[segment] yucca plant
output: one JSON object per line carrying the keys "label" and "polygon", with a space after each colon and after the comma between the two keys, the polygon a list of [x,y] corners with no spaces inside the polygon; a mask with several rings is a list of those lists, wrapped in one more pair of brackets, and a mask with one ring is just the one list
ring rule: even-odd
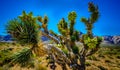
{"label": "yucca plant", "polygon": [[[9,63],[16,64],[20,64],[22,66],[27,66],[30,60],[32,60],[33,56],[39,56],[43,53],[45,52],[44,48],[40,47],[43,46],[44,43],[42,43],[40,42],[40,38],[41,34],[42,34],[52,39],[53,40],[57,40],[55,39],[51,36],[50,36],[47,28],[47,24],[48,20],[47,16],[45,16],[42,18],[41,16],[35,17],[33,16],[32,12],[31,12],[27,14],[24,10],[21,16],[17,16],[19,17],[16,19],[10,20],[6,26],[6,29],[9,34],[13,37],[14,41],[15,41],[21,44],[21,45],[30,46],[26,48],[24,48],[19,52],[15,53],[12,57],[11,55],[12,61]],[[44,28],[41,30],[39,29]],[[42,23],[41,25],[39,24]]]}
{"label": "yucca plant", "polygon": [[[22,51],[18,52],[11,57],[13,59],[12,62],[14,63],[18,63],[22,65],[22,66],[26,65],[26,61],[27,63],[31,58],[33,54],[32,51],[36,52],[35,49],[38,48],[38,43],[40,38],[39,37],[39,26],[37,22],[37,18],[35,16],[34,18],[31,11],[29,14],[26,14],[26,13],[24,10],[21,16],[20,16],[16,19],[9,21],[6,28],[8,33],[12,35],[12,36],[15,40],[16,41],[21,44],[23,45],[27,45],[31,46],[28,48],[24,48]],[[38,50],[37,52],[39,52]]]}

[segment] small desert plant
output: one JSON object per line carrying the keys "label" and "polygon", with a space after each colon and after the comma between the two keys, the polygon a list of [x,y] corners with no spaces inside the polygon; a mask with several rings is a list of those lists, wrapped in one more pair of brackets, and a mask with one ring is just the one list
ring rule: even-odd
{"label": "small desert plant", "polygon": [[106,59],[105,62],[107,63],[111,63],[111,61]]}
{"label": "small desert plant", "polygon": [[12,54],[9,49],[2,49],[4,50],[0,50],[0,66],[2,66],[9,63],[11,60],[11,58],[10,58]]}
{"label": "small desert plant", "polygon": [[102,66],[98,66],[99,69],[100,67],[100,70],[108,70],[108,69]]}
{"label": "small desert plant", "polygon": [[93,60],[97,61],[98,59],[94,56],[89,56],[88,58],[89,60]]}
{"label": "small desert plant", "polygon": [[99,55],[98,53],[98,57],[105,58],[104,54],[100,53]]}
{"label": "small desert plant", "polygon": [[91,66],[91,63],[89,62],[85,62],[86,67],[87,66]]}
{"label": "small desert plant", "polygon": [[120,59],[120,55],[116,55],[116,58]]}

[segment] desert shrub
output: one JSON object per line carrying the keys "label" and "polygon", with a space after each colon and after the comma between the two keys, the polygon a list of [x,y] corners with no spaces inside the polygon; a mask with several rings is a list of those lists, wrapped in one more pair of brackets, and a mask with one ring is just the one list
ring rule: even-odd
{"label": "desert shrub", "polygon": [[97,61],[98,59],[94,56],[89,56],[88,58],[89,60],[93,60]]}
{"label": "desert shrub", "polygon": [[88,62],[85,62],[86,67],[87,66],[91,66],[92,65]]}
{"label": "desert shrub", "polygon": [[98,56],[99,57],[105,58],[105,56],[104,55],[100,53]]}
{"label": "desert shrub", "polygon": [[112,59],[113,59],[113,56],[108,55],[109,58]]}
{"label": "desert shrub", "polygon": [[73,53],[77,54],[79,51],[78,47],[76,46],[74,46],[72,47]]}
{"label": "desert shrub", "polygon": [[39,64],[37,68],[34,69],[39,70],[47,70],[47,67],[45,67],[40,64]]}
{"label": "desert shrub", "polygon": [[3,49],[5,50],[1,50],[0,53],[0,66],[4,66],[2,65],[6,64],[11,61],[11,57],[10,59],[12,53],[11,53],[9,49]]}
{"label": "desert shrub", "polygon": [[113,50],[114,51],[108,51],[105,53],[110,54],[117,54],[117,51]]}
{"label": "desert shrub", "polygon": [[120,55],[117,55],[116,58],[120,59]]}
{"label": "desert shrub", "polygon": [[111,61],[106,59],[105,62],[107,63],[111,63]]}
{"label": "desert shrub", "polygon": [[100,70],[108,70],[108,69],[102,66],[98,66],[99,69],[100,67]]}
{"label": "desert shrub", "polygon": [[68,55],[68,50],[66,49],[62,49],[63,52],[67,55]]}

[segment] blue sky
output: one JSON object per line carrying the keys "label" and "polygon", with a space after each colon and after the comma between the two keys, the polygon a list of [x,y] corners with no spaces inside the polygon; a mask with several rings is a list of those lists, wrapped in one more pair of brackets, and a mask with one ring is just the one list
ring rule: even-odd
{"label": "blue sky", "polygon": [[17,17],[17,16],[21,15],[23,10],[25,10],[27,12],[33,12],[34,16],[38,16],[38,15],[42,16],[47,15],[49,17],[48,28],[54,30],[56,32],[58,32],[57,25],[60,19],[63,17],[67,20],[67,16],[70,11],[75,11],[77,12],[77,16],[75,28],[76,29],[83,32],[84,33],[86,33],[85,26],[81,21],[80,23],[80,18],[84,16],[85,17],[89,17],[90,13],[88,11],[88,3],[89,1],[93,1],[94,3],[98,5],[100,12],[100,16],[99,20],[95,23],[94,27],[93,32],[95,35],[120,35],[120,0],[0,0],[0,35],[6,35],[5,26],[9,20],[10,20]]}

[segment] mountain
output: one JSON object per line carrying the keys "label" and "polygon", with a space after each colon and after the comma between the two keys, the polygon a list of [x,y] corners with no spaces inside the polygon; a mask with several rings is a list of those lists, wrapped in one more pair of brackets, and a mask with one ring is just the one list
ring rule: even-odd
{"label": "mountain", "polygon": [[13,41],[12,36],[10,35],[4,35],[6,36],[0,35],[0,42],[9,42]]}
{"label": "mountain", "polygon": [[[110,44],[115,45],[120,45],[120,36],[113,36],[105,35],[107,36],[102,36],[104,40],[103,40],[102,44],[106,44],[106,45]],[[9,42],[13,41],[12,36],[10,35],[5,35],[7,36],[0,35],[0,42]],[[48,41],[49,40],[46,36],[42,36],[41,39],[43,41]],[[83,33],[81,31],[79,36],[81,37]],[[52,35],[51,34],[51,36],[52,36]]]}
{"label": "mountain", "polygon": [[113,44],[118,45],[116,44],[120,45],[120,36],[103,36],[104,40],[102,40],[110,44]]}

